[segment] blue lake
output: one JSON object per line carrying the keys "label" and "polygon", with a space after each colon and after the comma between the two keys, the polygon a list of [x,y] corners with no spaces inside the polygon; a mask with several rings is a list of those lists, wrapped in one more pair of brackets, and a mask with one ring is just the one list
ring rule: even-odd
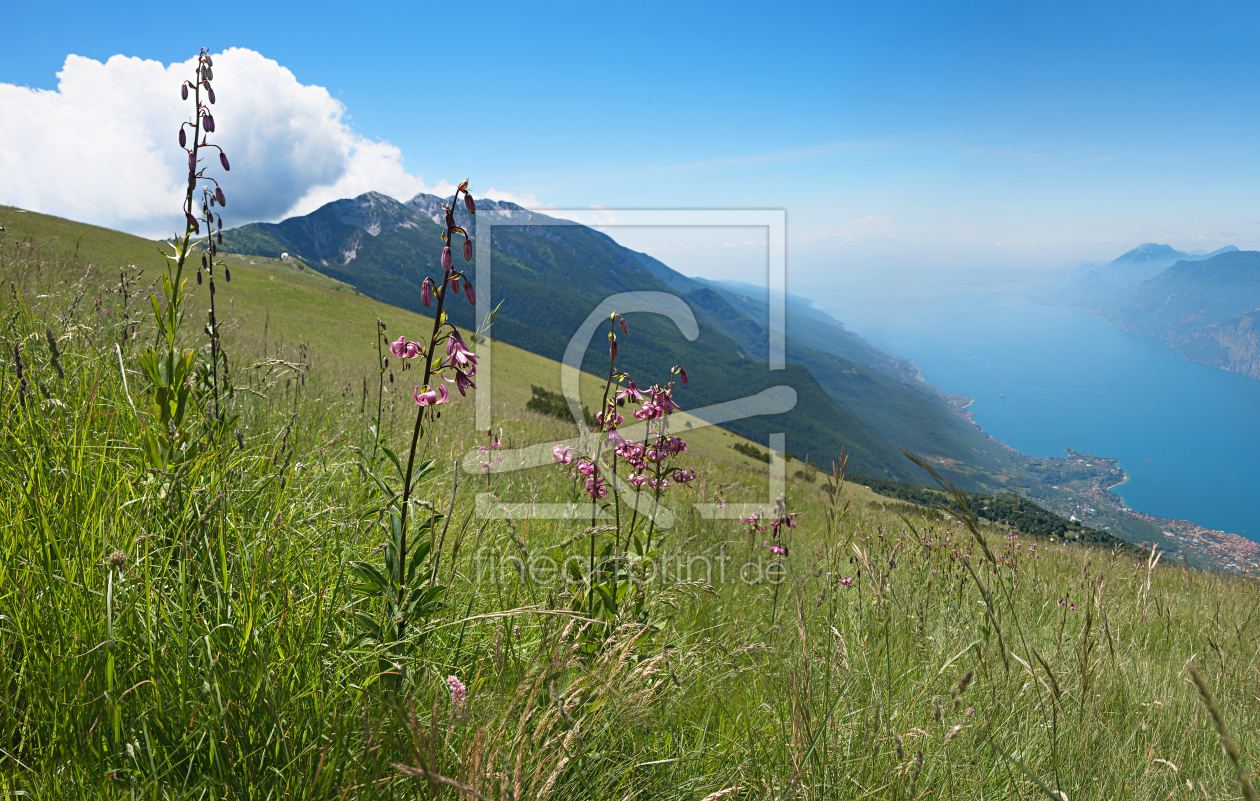
{"label": "blue lake", "polygon": [[1260,381],[1189,361],[1159,340],[1124,333],[1111,323],[1082,311],[1031,304],[1020,291],[964,290],[941,298],[902,300],[895,307],[876,298],[832,297],[817,303],[843,320],[847,326],[885,349],[918,363],[926,380],[947,392],[974,398],[975,419],[989,434],[1029,455],[1064,456],[1064,447],[1118,460],[1131,480],[1115,489],[1133,509],[1164,517],[1184,519],[1260,541],[1260,466]]}

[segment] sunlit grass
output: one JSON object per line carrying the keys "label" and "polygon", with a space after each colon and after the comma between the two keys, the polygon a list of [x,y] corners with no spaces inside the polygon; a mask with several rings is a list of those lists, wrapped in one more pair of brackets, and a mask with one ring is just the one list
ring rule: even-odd
{"label": "sunlit grass", "polygon": [[[203,463],[203,479],[177,505],[135,447],[146,413],[131,340],[119,344],[117,295],[97,294],[98,276],[77,286],[67,257],[12,246],[3,251],[0,495],[0,791],[46,797],[300,797],[677,798],[967,798],[1158,798],[1241,798],[1242,790],[1185,664],[1197,665],[1247,765],[1256,765],[1260,716],[1254,586],[1226,577],[1023,537],[996,527],[982,531],[1000,566],[989,569],[967,529],[924,511],[901,518],[860,487],[845,487],[854,509],[829,532],[826,481],[790,480],[788,502],[800,513],[782,586],[764,580],[766,535],[736,521],[702,521],[688,502],[764,500],[766,467],[730,449],[737,439],[717,429],[681,430],[701,479],[670,494],[681,514],[663,542],[670,580],[649,587],[652,631],[625,626],[596,654],[583,651],[563,579],[516,571],[515,560],[580,553],[581,521],[484,520],[473,513],[485,476],[460,474],[439,582],[448,588],[441,611],[412,636],[412,685],[398,690],[390,654],[364,638],[351,612],[349,561],[370,558],[382,537],[358,463],[372,445],[368,424],[377,400],[372,326],[379,315],[394,335],[420,327],[424,320],[276,264],[242,265],[220,292],[220,317],[239,323],[226,343],[239,377],[240,438]],[[496,343],[492,413],[510,448],[570,436],[572,426],[524,410],[531,383],[559,389],[558,365]],[[471,402],[448,405],[424,452],[443,466],[421,489],[422,499],[444,510],[451,501],[453,461],[487,438],[473,427]],[[551,466],[489,477],[489,491],[508,502],[576,501],[568,473]],[[399,445],[415,413],[405,372],[386,396],[385,435]],[[466,710],[454,711],[444,681],[454,674],[469,688]],[[304,384],[293,368],[302,343],[315,368]],[[988,604],[960,561],[968,552],[989,595]],[[64,379],[52,367],[47,330],[58,342]],[[13,346],[19,347],[28,389],[17,382]]]}

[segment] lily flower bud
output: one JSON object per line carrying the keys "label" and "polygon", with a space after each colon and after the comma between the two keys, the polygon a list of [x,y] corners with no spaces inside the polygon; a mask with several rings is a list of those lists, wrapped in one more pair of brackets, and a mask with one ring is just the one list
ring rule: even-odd
{"label": "lily flower bud", "polygon": [[679,370],[679,375],[684,385],[688,384],[688,377],[686,371],[680,365]]}
{"label": "lily flower bud", "polygon": [[471,214],[475,214],[475,204],[473,199],[470,194],[465,193],[464,199],[466,207],[470,215]]}
{"label": "lily flower bud", "polygon": [[188,86],[185,82],[181,87],[181,96],[183,100],[188,100]]}
{"label": "lily flower bud", "polygon": [[201,258],[201,262],[202,266],[203,269],[208,268],[206,255],[205,257],[204,253]]}
{"label": "lily flower bud", "polygon": [[451,270],[453,266],[453,261],[449,245],[443,249],[441,257],[441,264],[443,269],[447,271]]}
{"label": "lily flower bud", "polygon": [[201,270],[197,270],[197,283],[199,286],[202,285],[203,281],[202,274]]}
{"label": "lily flower bud", "polygon": [[204,57],[205,62],[207,66],[213,66],[213,62],[211,56],[207,53]]}
{"label": "lily flower bud", "polygon": [[626,321],[624,317],[620,317],[619,320],[621,329],[624,334],[628,335],[628,326]]}
{"label": "lily flower bud", "polygon": [[213,115],[207,114],[203,118],[203,129],[208,132],[214,132],[215,130]]}
{"label": "lily flower bud", "polygon": [[215,294],[215,284],[212,278],[209,283],[209,289],[212,296]]}
{"label": "lily flower bud", "polygon": [[615,361],[617,356],[618,348],[616,339],[615,338],[611,340],[610,347],[610,359]]}
{"label": "lily flower bud", "polygon": [[230,273],[230,269],[225,266],[224,272],[225,280],[230,283],[231,280]]}
{"label": "lily flower bud", "polygon": [[230,171],[230,166],[228,160],[225,153],[220,152],[220,160],[223,167],[225,171]]}
{"label": "lily flower bud", "polygon": [[209,87],[207,87],[209,103],[214,104],[215,102],[215,95],[213,89]]}
{"label": "lily flower bud", "polygon": [[194,155],[191,151],[188,154],[188,167],[190,172],[195,171],[196,163]]}
{"label": "lily flower bud", "polygon": [[476,306],[476,301],[475,292],[473,283],[470,280],[465,287],[465,295],[471,305]]}
{"label": "lily flower bud", "polygon": [[215,188],[215,197],[220,206],[226,206],[225,196],[220,186]]}
{"label": "lily flower bud", "polygon": [[459,294],[461,288],[460,283],[460,277],[456,274],[451,280],[450,284],[453,291],[457,294]]}
{"label": "lily flower bud", "polygon": [[199,223],[195,217],[190,213],[186,212],[186,217],[188,224],[192,226],[195,232],[199,233]]}
{"label": "lily flower bud", "polygon": [[471,261],[472,255],[472,245],[470,240],[466,238],[463,244],[463,256],[466,261]]}
{"label": "lily flower bud", "polygon": [[423,305],[427,308],[430,306],[433,299],[433,293],[432,282],[427,276],[422,283],[421,290],[421,298]]}
{"label": "lily flower bud", "polygon": [[187,138],[186,133],[183,127],[181,126],[178,136],[179,145],[182,148],[186,147]]}
{"label": "lily flower bud", "polygon": [[222,235],[221,231],[220,231],[217,236],[217,240],[219,244],[222,244]]}

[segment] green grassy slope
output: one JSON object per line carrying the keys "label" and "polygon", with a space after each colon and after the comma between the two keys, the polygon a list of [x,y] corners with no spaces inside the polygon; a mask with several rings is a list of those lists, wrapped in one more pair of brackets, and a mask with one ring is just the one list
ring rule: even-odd
{"label": "green grassy slope", "polygon": [[[376,611],[355,593],[355,560],[380,561],[379,497],[359,469],[372,451],[359,385],[376,315],[389,315],[390,334],[425,323],[286,264],[242,259],[221,292],[237,325],[224,339],[242,369],[263,355],[296,356],[305,341],[318,360],[305,386],[272,364],[231,401],[241,431],[178,478],[148,470],[135,444],[150,418],[135,357],[155,332],[141,317],[135,337],[120,341],[118,296],[66,283],[80,268],[52,257],[58,243],[25,254],[6,236],[0,257],[0,523],[0,794],[36,798],[484,798],[750,801],[763,798],[966,799],[1046,798],[1048,787],[1073,801],[1139,798],[1239,798],[1239,781],[1185,665],[1196,665],[1250,773],[1260,749],[1255,586],[1236,579],[1037,538],[1008,539],[1003,527],[970,532],[937,516],[907,510],[920,539],[872,493],[851,484],[833,497],[818,476],[790,481],[786,503],[796,514],[780,559],[762,545],[771,533],[686,511],[694,500],[754,500],[765,471],[728,448],[735,436],[714,429],[686,432],[696,483],[669,490],[678,523],[659,533],[661,570],[640,584],[646,612],[594,642],[576,583],[529,567],[582,554],[612,533],[583,521],[483,515],[476,498],[483,489],[508,502],[578,502],[569,472],[553,466],[487,476],[452,472],[451,462],[485,440],[464,403],[453,402],[421,443],[439,467],[419,484],[420,506],[450,510],[435,571],[442,607],[412,627],[402,650],[365,638],[353,611]],[[571,427],[522,409],[547,362],[522,352],[495,364],[523,401],[494,400],[508,447],[564,436]],[[113,282],[120,256],[139,264],[152,251],[142,239],[83,238],[103,278]],[[398,445],[416,407],[403,402],[385,426],[387,443]],[[0,214],[17,236],[59,221]],[[451,676],[467,688],[462,707],[449,691]],[[46,336],[58,342],[59,375]],[[16,377],[15,346],[28,388]]]}

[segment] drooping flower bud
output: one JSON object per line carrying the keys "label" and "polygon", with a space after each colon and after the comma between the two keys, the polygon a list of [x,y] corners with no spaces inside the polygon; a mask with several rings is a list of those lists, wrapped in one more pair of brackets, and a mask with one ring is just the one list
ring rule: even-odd
{"label": "drooping flower bud", "polygon": [[210,251],[211,257],[217,256],[217,248],[216,244],[212,241]]}
{"label": "drooping flower bud", "polygon": [[209,103],[214,104],[215,102],[215,95],[213,89],[209,87],[207,87]]}
{"label": "drooping flower bud", "polygon": [[231,280],[230,273],[230,269],[225,266],[224,272],[225,280],[230,283]]}
{"label": "drooping flower bud", "polygon": [[[217,240],[219,244],[222,244],[222,235],[221,231],[220,231],[217,236]],[[220,227],[221,225],[221,220],[220,222]]]}
{"label": "drooping flower bud", "polygon": [[213,70],[208,65],[203,71],[204,80],[208,81],[213,79]]}
{"label": "drooping flower bud", "polygon": [[197,283],[199,286],[202,285],[203,281],[202,274],[201,270],[197,270]]}
{"label": "drooping flower bud", "polygon": [[[217,220],[217,227],[221,230],[223,226],[222,222],[221,215],[218,215]],[[224,202],[223,205],[227,205]]]}
{"label": "drooping flower bud", "polygon": [[192,226],[195,232],[199,233],[199,223],[195,217],[190,213],[186,212],[186,217],[188,224]]}
{"label": "drooping flower bud", "polygon": [[466,238],[463,244],[463,256],[466,261],[471,261],[472,257],[473,248],[470,240]]}
{"label": "drooping flower bud", "polygon": [[188,100],[188,84],[184,83],[181,87],[181,96],[183,100]]}
{"label": "drooping flower bud", "polygon": [[610,344],[610,359],[614,361],[616,360],[618,349],[616,338],[612,338]]}
{"label": "drooping flower bud", "polygon": [[476,306],[476,297],[473,283],[470,280],[465,287],[465,295],[471,305]]}
{"label": "drooping flower bud", "polygon": [[679,375],[684,385],[688,384],[688,377],[686,371],[680,365],[679,370]]}
{"label": "drooping flower bud", "polygon": [[204,60],[207,66],[213,66],[212,57],[208,53],[204,56]]}
{"label": "drooping flower bud", "polygon": [[205,257],[204,253],[201,258],[201,262],[202,266],[203,269],[208,268],[206,255]]}
{"label": "drooping flower bud", "polygon": [[465,193],[464,199],[466,207],[470,215],[471,214],[475,214],[475,204],[473,199],[470,194]]}
{"label": "drooping flower bud", "polygon": [[620,324],[621,329],[624,334],[628,335],[628,326],[626,321],[623,316],[619,318]]}
{"label": "drooping flower bud", "polygon": [[181,126],[178,136],[179,145],[182,148],[186,147],[187,138],[186,133],[183,127]]}
{"label": "drooping flower bud", "polygon": [[421,298],[423,305],[427,308],[430,306],[433,299],[433,293],[432,282],[427,276],[422,283],[421,290]]}
{"label": "drooping flower bud", "polygon": [[453,265],[453,261],[451,251],[449,246],[445,246],[441,256],[441,265],[444,270],[448,271],[452,269]]}
{"label": "drooping flower bud", "polygon": [[215,285],[213,279],[211,278],[209,285],[210,294],[213,296],[215,293]]}
{"label": "drooping flower bud", "polygon": [[220,160],[223,167],[225,171],[230,171],[230,167],[228,159],[225,153],[220,152]]}
{"label": "drooping flower bud", "polygon": [[194,171],[196,166],[195,155],[190,151],[188,154],[188,168],[190,172]]}
{"label": "drooping flower bud", "polygon": [[221,187],[216,187],[215,192],[215,197],[220,206],[226,206],[225,196]]}
{"label": "drooping flower bud", "polygon": [[457,275],[452,278],[450,283],[451,287],[456,294],[459,294],[461,288],[460,285],[460,277]]}

